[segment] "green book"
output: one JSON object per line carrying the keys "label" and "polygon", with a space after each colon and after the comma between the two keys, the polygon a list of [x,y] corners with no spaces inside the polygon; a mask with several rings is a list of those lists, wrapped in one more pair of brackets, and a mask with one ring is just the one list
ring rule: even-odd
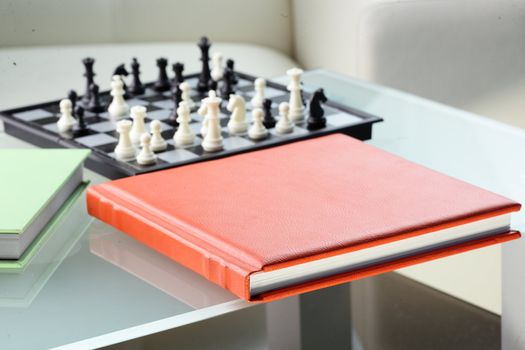
{"label": "green book", "polygon": [[0,154],[0,259],[19,259],[26,250],[68,199],[83,183],[83,162],[90,152],[89,150],[53,149],[1,149]]}

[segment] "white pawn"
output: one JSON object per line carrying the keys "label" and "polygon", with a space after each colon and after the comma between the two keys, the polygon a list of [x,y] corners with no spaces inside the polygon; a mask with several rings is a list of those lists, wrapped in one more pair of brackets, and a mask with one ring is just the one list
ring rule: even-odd
{"label": "white pawn", "polygon": [[254,83],[255,94],[251,100],[251,104],[253,108],[262,108],[265,97],[266,80],[262,78],[257,78]]}
{"label": "white pawn", "polygon": [[119,140],[117,145],[114,151],[115,155],[118,160],[127,161],[135,160],[136,150],[131,141],[130,136],[130,131],[133,123],[129,120],[122,120],[117,122],[116,129],[119,134]]}
{"label": "white pawn", "polygon": [[224,72],[223,61],[223,57],[222,53],[217,52],[213,54],[212,59],[212,65],[211,76],[213,80],[218,81],[223,77]]}
{"label": "white pawn", "polygon": [[113,75],[111,83],[111,90],[110,94],[113,98],[111,103],[108,109],[109,116],[114,119],[117,119],[127,114],[129,110],[129,108],[124,98],[125,92],[123,88],[124,84],[120,75]]}
{"label": "white pawn", "polygon": [[147,132],[145,128],[146,107],[142,106],[132,106],[130,115],[133,122],[131,130],[130,135],[131,140],[134,145],[138,146],[140,142],[141,135]]}
{"label": "white pawn", "polygon": [[174,135],[174,142],[176,146],[182,146],[194,144],[195,136],[189,125],[191,119],[190,116],[190,110],[187,104],[183,101],[179,103],[177,111],[178,116],[177,121],[179,124],[178,128]]}
{"label": "white pawn", "polygon": [[227,124],[230,134],[241,134],[246,132],[248,127],[246,119],[246,112],[245,101],[243,97],[239,95],[233,94],[230,97],[227,107],[228,111],[232,112],[228,124]]}
{"label": "white pawn", "polygon": [[205,136],[207,132],[209,120],[208,116],[209,112],[208,105],[208,101],[209,101],[211,97],[212,99],[216,98],[216,92],[212,90],[210,90],[208,94],[208,97],[201,100],[201,105],[197,112],[197,113],[203,117],[202,125],[200,131],[202,137],[206,137]]}
{"label": "white pawn", "polygon": [[284,134],[289,133],[293,131],[293,124],[290,120],[288,115],[289,113],[289,105],[287,102],[283,102],[279,104],[279,113],[280,117],[276,125],[276,131],[281,134]]}
{"label": "white pawn", "polygon": [[66,132],[72,129],[76,122],[72,114],[72,102],[68,99],[61,100],[59,105],[60,109],[61,116],[57,122],[57,127],[59,132]]}
{"label": "white pawn", "polygon": [[161,125],[160,121],[156,120],[153,120],[150,124],[150,130],[152,135],[151,140],[151,149],[153,152],[157,152],[161,151],[166,150],[167,146],[167,142],[163,138],[161,134]]}
{"label": "white pawn", "polygon": [[268,130],[266,128],[263,123],[264,114],[263,110],[259,108],[255,108],[254,110],[253,108],[252,115],[253,123],[248,132],[248,136],[252,139],[256,140],[260,140],[266,138],[268,134]]}
{"label": "white pawn", "polygon": [[190,109],[191,110],[195,107],[195,103],[191,98],[190,93],[191,87],[188,82],[183,82],[179,85],[179,89],[180,87],[182,94],[181,92],[182,101],[186,102],[188,106]]}
{"label": "white pawn", "polygon": [[140,165],[150,165],[155,163],[156,161],[156,157],[152,150],[150,145],[151,139],[150,135],[147,133],[141,135],[140,140],[141,146],[141,150],[137,156],[137,163]]}
{"label": "white pawn", "polygon": [[223,149],[223,141],[221,133],[220,121],[219,116],[219,106],[221,102],[221,98],[210,96],[206,104],[207,106],[207,110],[208,128],[202,144],[203,149],[207,152],[214,152],[219,151]]}

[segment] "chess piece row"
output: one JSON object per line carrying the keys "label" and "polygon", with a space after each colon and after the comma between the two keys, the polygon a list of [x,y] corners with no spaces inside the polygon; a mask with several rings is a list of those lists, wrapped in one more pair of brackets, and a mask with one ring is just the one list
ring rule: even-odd
{"label": "chess piece row", "polygon": [[[131,108],[131,120],[126,119],[118,121],[116,129],[119,134],[119,140],[114,152],[117,159],[124,161],[131,161],[136,160],[139,165],[147,165],[154,164],[156,160],[155,152],[160,152],[166,150],[168,145],[166,140],[162,137],[161,123],[157,120],[153,120],[150,124],[150,133],[147,132],[145,127],[146,109],[144,106],[135,106]],[[190,117],[190,110],[186,103],[179,104],[179,120],[180,126],[175,133],[173,137],[176,146],[188,145],[194,143],[194,137],[193,133],[189,127]],[[138,150],[139,144],[141,148],[139,153]]]}
{"label": "chess piece row", "polygon": [[[160,152],[167,149],[167,141],[163,139],[161,132],[161,123],[157,120],[153,120],[150,124],[150,133],[147,132],[145,126],[146,108],[142,106],[133,106],[131,110],[131,120],[122,120],[117,122],[117,131],[119,135],[119,140],[114,152],[116,159],[127,162],[135,160],[141,165],[150,165],[157,162],[155,152]],[[268,130],[263,123],[263,110],[259,108],[253,109],[252,114],[253,122],[249,129],[246,120],[245,103],[240,95],[232,95],[228,104],[228,110],[233,111],[227,126],[232,135],[241,135],[247,133],[248,137],[254,140],[261,140],[268,136]],[[210,91],[208,97],[204,99],[199,114],[204,116],[200,132],[203,139],[201,145],[206,152],[216,152],[223,149],[223,141],[219,118],[219,108],[221,101],[214,91]],[[184,102],[180,102],[178,109],[178,120],[179,126],[173,136],[175,147],[186,147],[195,143],[195,135],[189,125],[191,120],[189,106]],[[288,117],[288,103],[282,102],[279,107],[280,118],[275,128],[278,133],[288,133],[293,131],[293,124]]]}

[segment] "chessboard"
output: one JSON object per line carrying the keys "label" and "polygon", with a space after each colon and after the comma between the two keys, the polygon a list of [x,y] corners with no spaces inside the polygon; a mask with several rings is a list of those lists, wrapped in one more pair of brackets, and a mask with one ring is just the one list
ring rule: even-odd
{"label": "chessboard", "polygon": [[[329,100],[323,105],[327,123],[324,128],[311,131],[301,124],[296,125],[290,134],[278,134],[274,128],[269,130],[269,136],[259,141],[251,139],[246,135],[230,135],[226,126],[230,113],[226,109],[227,100],[222,102],[220,110],[220,119],[224,148],[218,152],[205,152],[201,145],[202,139],[200,132],[202,117],[193,109],[191,115],[190,127],[197,136],[193,144],[183,147],[175,146],[173,140],[175,129],[169,118],[173,110],[173,101],[170,91],[158,92],[153,89],[153,83],[148,83],[143,94],[134,96],[125,101],[130,107],[138,105],[146,106],[147,111],[146,124],[156,119],[161,122],[163,138],[167,140],[168,148],[156,154],[158,160],[152,165],[140,165],[135,161],[125,162],[116,159],[114,152],[119,136],[116,130],[115,122],[109,117],[108,112],[96,113],[86,111],[84,119],[88,130],[80,137],[75,137],[71,134],[58,133],[57,122],[59,115],[59,100],[0,112],[5,124],[5,132],[40,147],[90,148],[93,152],[86,162],[87,167],[109,178],[113,179],[155,171],[202,161],[210,160],[334,133],[343,133],[361,140],[366,140],[371,138],[373,124],[382,120],[378,117]],[[272,114],[278,116],[278,104],[289,100],[289,93],[285,86],[268,81],[264,96],[272,100]],[[248,101],[254,96],[254,77],[240,72],[236,72],[239,79],[234,91]],[[203,96],[197,91],[198,73],[183,77],[191,85],[191,96],[198,106]],[[99,93],[102,103],[107,106],[111,99],[108,91]],[[246,102],[247,118],[250,123],[250,104]],[[305,91],[303,99],[308,100],[311,95]]]}

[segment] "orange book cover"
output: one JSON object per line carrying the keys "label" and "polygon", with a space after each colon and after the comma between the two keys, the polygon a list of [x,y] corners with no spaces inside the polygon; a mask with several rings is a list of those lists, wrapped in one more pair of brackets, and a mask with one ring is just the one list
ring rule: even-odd
{"label": "orange book cover", "polygon": [[255,273],[274,270],[399,241],[520,210],[520,204],[501,196],[426,168],[344,135],[332,135],[268,149],[118,180],[90,187],[87,194],[89,213],[243,298],[252,301],[272,300],[385,272],[426,261],[518,238],[520,234],[509,229],[479,238],[421,251],[415,254],[295,284],[254,295],[250,294],[250,278]]}

